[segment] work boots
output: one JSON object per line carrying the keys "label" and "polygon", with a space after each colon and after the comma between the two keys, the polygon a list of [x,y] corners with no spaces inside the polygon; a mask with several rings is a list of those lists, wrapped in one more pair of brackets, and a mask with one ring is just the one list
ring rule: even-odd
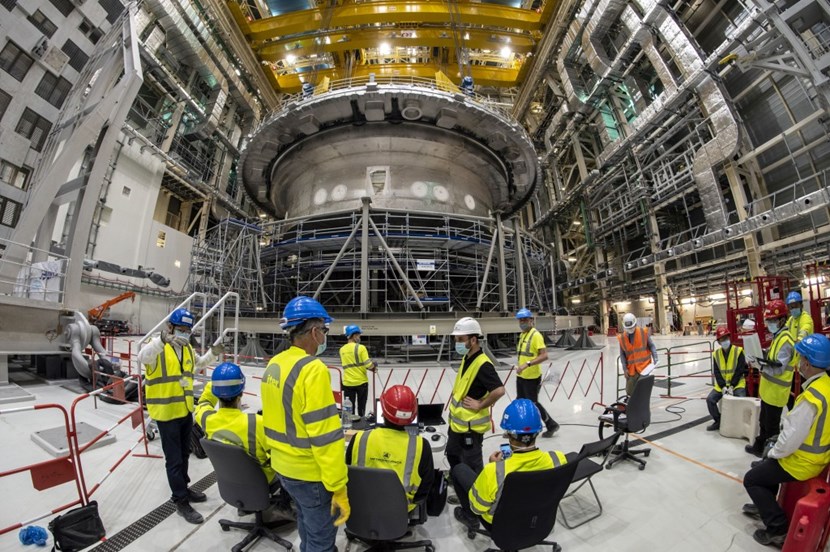
{"label": "work boots", "polygon": [[177,513],[183,517],[188,523],[195,524],[201,524],[204,520],[203,516],[194,510],[187,499],[183,499],[175,502],[176,509]]}
{"label": "work boots", "polygon": [[189,487],[188,491],[188,495],[187,500],[192,503],[197,503],[206,502],[207,500],[205,493],[197,491]]}
{"label": "work boots", "polygon": [[559,425],[556,421],[551,421],[548,425],[545,432],[540,435],[544,438],[549,438],[553,436],[555,432],[559,430]]}

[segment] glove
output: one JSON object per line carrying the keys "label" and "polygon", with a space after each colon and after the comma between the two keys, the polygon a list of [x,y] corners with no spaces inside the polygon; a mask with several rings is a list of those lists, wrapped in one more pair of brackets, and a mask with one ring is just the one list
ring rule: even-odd
{"label": "glove", "polygon": [[779,435],[775,435],[769,438],[768,438],[764,445],[762,454],[762,458],[764,459],[768,458],[769,453],[771,452],[775,445],[778,439]]}
{"label": "glove", "polygon": [[163,343],[168,344],[172,344],[174,340],[174,334],[166,328],[161,330],[160,338]]}
{"label": "glove", "polygon": [[39,526],[32,525],[21,529],[18,536],[20,541],[23,545],[35,544],[38,546],[45,546],[48,538],[48,535],[45,529]]}
{"label": "glove", "polygon": [[331,515],[335,515],[339,509],[340,515],[334,522],[334,526],[338,526],[342,525],[350,518],[350,505],[348,499],[346,486],[334,492],[331,501]]}
{"label": "glove", "polygon": [[210,350],[212,354],[216,357],[220,357],[224,352],[225,350],[224,346],[222,343],[211,346]]}
{"label": "glove", "polygon": [[733,391],[731,387],[724,387],[723,392],[724,395],[733,395]]}
{"label": "glove", "polygon": [[177,345],[183,348],[188,345],[190,344],[190,339],[186,337],[182,336],[176,336],[172,338],[172,342]]}

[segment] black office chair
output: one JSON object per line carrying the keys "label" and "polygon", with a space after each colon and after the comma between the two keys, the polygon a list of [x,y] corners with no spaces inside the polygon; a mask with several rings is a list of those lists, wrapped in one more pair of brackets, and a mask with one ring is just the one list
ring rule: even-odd
{"label": "black office chair", "polygon": [[654,381],[654,375],[638,378],[632,393],[627,402],[617,402],[606,408],[604,413],[599,418],[599,437],[603,438],[604,427],[613,427],[614,432],[625,432],[625,439],[621,447],[614,451],[614,455],[605,465],[606,469],[611,469],[614,464],[624,460],[628,460],[638,463],[640,471],[645,469],[646,461],[635,456],[640,454],[649,457],[651,449],[643,449],[631,450],[629,443],[629,434],[644,431],[650,423],[650,402]]}
{"label": "black office chair", "polygon": [[[603,506],[591,479],[595,475],[603,470],[604,466],[621,434],[618,432],[604,439],[584,445],[578,454],[569,453],[567,456],[569,461],[577,462],[578,466],[575,474],[572,483],[581,482],[577,487],[564,496],[559,506],[563,524],[570,529],[578,527],[600,516],[603,511]],[[587,483],[590,487],[598,509],[596,513],[583,519],[578,523],[571,525],[566,514],[566,510],[563,506],[563,501],[569,498],[575,498],[575,494]],[[597,463],[592,457],[600,457],[601,461]]]}
{"label": "black office chair", "polygon": [[247,546],[254,543],[263,536],[281,545],[288,551],[293,545],[272,532],[273,527],[291,523],[290,521],[282,521],[269,527],[263,521],[263,513],[270,505],[269,483],[257,461],[252,458],[240,447],[223,443],[208,439],[202,439],[201,444],[215,470],[220,494],[225,502],[237,508],[255,512],[255,522],[242,522],[220,519],[219,523],[224,532],[236,528],[249,531],[245,538],[232,548],[232,552],[240,552]]}
{"label": "black office chair", "polygon": [[408,501],[403,487],[396,473],[392,470],[354,466],[349,466],[349,483],[347,487],[351,513],[346,525],[345,533],[349,541],[357,540],[369,546],[367,551],[396,550],[419,548],[424,548],[426,552],[435,552],[431,540],[401,541],[404,537],[410,536],[409,525]]}
{"label": "black office chair", "polygon": [[513,472],[505,476],[501,496],[493,516],[493,521],[489,530],[479,529],[476,532],[490,537],[498,548],[489,548],[484,552],[517,551],[539,545],[551,546],[553,552],[560,552],[561,548],[557,543],[545,540],[553,530],[559,503],[564,496],[575,475],[578,466],[577,462],[569,462],[556,468],[536,471]]}

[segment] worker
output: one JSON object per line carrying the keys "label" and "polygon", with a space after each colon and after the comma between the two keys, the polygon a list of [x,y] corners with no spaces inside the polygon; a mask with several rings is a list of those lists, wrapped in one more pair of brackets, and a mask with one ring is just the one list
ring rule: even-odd
{"label": "worker", "polygon": [[794,343],[798,343],[808,335],[812,334],[814,328],[813,321],[810,315],[803,310],[803,301],[800,293],[794,291],[789,293],[786,299],[789,316],[786,322],[787,327]]}
{"label": "worker", "polygon": [[356,325],[348,325],[345,330],[346,344],[341,347],[339,352],[343,371],[343,395],[350,400],[359,416],[363,417],[365,413],[368,394],[368,383],[367,370],[376,371],[377,363],[370,360],[367,348],[361,344],[361,328]]}
{"label": "worker", "polygon": [[477,475],[483,468],[482,450],[483,436],[490,427],[490,408],[506,391],[491,362],[481,349],[480,342],[483,336],[479,322],[470,317],[464,317],[457,321],[451,334],[454,338],[456,352],[463,357],[453,385],[452,395],[450,400],[448,440],[446,447],[446,455],[451,469],[461,463],[467,464]]}
{"label": "worker", "polygon": [[714,387],[707,397],[706,401],[709,412],[713,419],[713,423],[706,427],[707,431],[715,431],[719,429],[721,417],[718,405],[724,394],[739,397],[746,397],[746,382],[747,366],[743,349],[739,346],[731,343],[731,334],[725,326],[719,326],[716,331],[716,340],[719,346],[713,353],[713,375],[715,382]]}
{"label": "worker", "polygon": [[416,505],[425,501],[432,486],[434,477],[434,468],[431,448],[428,441],[421,436],[409,434],[405,428],[417,418],[417,398],[409,387],[402,385],[394,385],[383,393],[380,400],[384,424],[372,430],[358,432],[349,443],[346,454],[347,464],[373,468],[391,469],[396,473],[404,488],[407,498],[409,511],[415,510]]}
{"label": "worker", "polygon": [[508,405],[504,412],[500,426],[506,433],[512,454],[506,460],[501,450],[490,455],[488,464],[479,475],[473,472],[468,465],[462,464],[455,466],[451,471],[452,482],[461,505],[454,509],[454,516],[469,529],[477,529],[480,519],[489,531],[501,495],[504,479],[512,472],[536,471],[554,468],[567,463],[566,455],[558,450],[550,452],[539,450],[535,444],[536,438],[543,428],[541,415],[533,402],[527,399],[516,399]]}
{"label": "worker", "polygon": [[[245,375],[239,366],[228,361],[216,367],[213,372],[211,381],[207,383],[196,406],[195,419],[207,438],[243,448],[250,456],[258,462],[270,486],[270,492],[274,505],[263,512],[263,519],[268,522],[295,518],[290,512],[290,503],[281,491],[281,485],[272,466],[266,445],[264,427],[261,415],[256,413],[243,413],[240,408],[246,381]],[[239,509],[239,515],[252,513]],[[220,408],[216,410],[217,402]]]}
{"label": "worker", "polygon": [[657,351],[647,328],[637,327],[637,317],[632,313],[626,313],[623,318],[623,333],[617,336],[620,348],[620,358],[626,381],[626,394],[630,396],[633,392],[636,383],[643,371],[647,369],[649,373],[657,363]]}
{"label": "worker", "polygon": [[190,523],[201,524],[204,517],[192,508],[191,502],[203,502],[207,500],[205,493],[189,488],[188,465],[191,434],[193,430],[193,374],[217,360],[224,350],[221,344],[212,346],[203,356],[197,356],[191,344],[191,334],[196,318],[187,308],[178,308],[171,313],[159,337],[155,337],[142,347],[137,356],[138,362],[145,367],[145,402],[150,417],[157,422],[165,463],[168,482],[177,513]]}
{"label": "worker", "polygon": [[348,520],[350,509],[346,488],[347,478],[344,435],[339,414],[334,399],[328,367],[316,357],[325,351],[328,329],[332,319],[320,303],[310,297],[298,296],[286,304],[281,322],[282,329],[289,332],[290,347],[270,360],[263,375],[261,391],[266,440],[273,468],[279,475],[281,484],[296,504],[301,552],[328,552],[334,550],[337,527]]}
{"label": "worker", "polygon": [[782,300],[777,299],[768,303],[764,312],[764,320],[767,330],[773,337],[767,355],[766,361],[760,363],[761,379],[759,386],[759,395],[761,399],[760,433],[753,443],[745,447],[745,451],[761,458],[764,442],[778,432],[782,410],[789,400],[796,361],[792,338],[785,324],[787,316],[786,306]]}
{"label": "worker", "polygon": [[529,309],[523,307],[516,315],[521,331],[517,347],[516,388],[516,398],[526,398],[534,402],[539,410],[546,428],[542,436],[548,438],[553,436],[554,432],[559,429],[559,425],[539,402],[538,397],[542,381],[541,364],[549,359],[544,338],[540,332],[534,328],[535,319]]}
{"label": "worker", "polygon": [[830,375],[826,372],[830,365],[830,340],[822,334],[811,334],[793,346],[799,354],[799,371],[804,381],[804,391],[797,399],[793,408],[782,420],[782,426],[777,439],[764,460],[750,470],[744,477],[744,487],[753,502],[742,507],[745,514],[763,521],[765,527],[754,532],[753,538],[760,544],[782,546],[788,531],[788,517],[776,500],[779,484],[794,481],[806,481],[819,475],[830,462],[830,424],[825,423],[830,395]]}

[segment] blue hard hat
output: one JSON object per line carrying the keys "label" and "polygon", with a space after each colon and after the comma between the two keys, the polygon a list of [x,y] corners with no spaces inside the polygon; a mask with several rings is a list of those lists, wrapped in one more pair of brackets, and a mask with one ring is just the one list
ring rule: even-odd
{"label": "blue hard hat", "polygon": [[542,431],[543,425],[541,415],[537,407],[530,399],[515,399],[505,409],[500,426],[504,430],[510,433],[519,435],[526,434],[536,434]]}
{"label": "blue hard hat", "polygon": [[301,324],[310,319],[320,318],[327,324],[331,323],[333,319],[329,315],[326,310],[319,302],[312,298],[304,296],[299,296],[287,302],[280,325],[282,329],[288,329]]}
{"label": "blue hard hat", "polygon": [[802,302],[802,297],[800,293],[798,292],[792,291],[794,292],[791,292],[787,295],[786,302],[788,305],[792,303],[798,303]]}
{"label": "blue hard hat", "polygon": [[805,358],[813,366],[817,368],[826,369],[830,366],[830,340],[825,335],[814,333],[806,337],[795,345],[795,350]]}
{"label": "blue hard hat", "polygon": [[172,312],[169,318],[170,323],[175,326],[183,326],[192,328],[195,322],[195,317],[187,308],[178,308]]}
{"label": "blue hard hat", "polygon": [[359,326],[355,325],[348,325],[345,329],[345,330],[344,334],[346,338],[352,337],[351,336],[356,333],[361,334],[362,332]]}
{"label": "blue hard hat", "polygon": [[245,385],[246,378],[239,366],[228,361],[217,366],[214,370],[212,376],[212,392],[218,398],[227,400],[235,398],[243,392]]}
{"label": "blue hard hat", "polygon": [[526,308],[521,308],[517,313],[515,317],[516,319],[520,319],[533,318],[533,314],[530,310]]}

